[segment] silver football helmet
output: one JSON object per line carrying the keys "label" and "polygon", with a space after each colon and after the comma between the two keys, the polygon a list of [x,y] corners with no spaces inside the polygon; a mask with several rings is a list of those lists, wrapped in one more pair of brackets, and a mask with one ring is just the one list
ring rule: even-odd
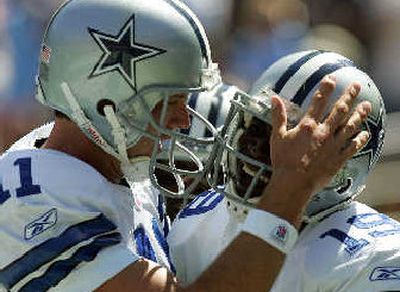
{"label": "silver football helmet", "polygon": [[[49,24],[44,36],[40,60],[40,70],[37,81],[37,99],[44,104],[66,115],[77,124],[90,139],[105,151],[120,160],[125,175],[129,176],[129,165],[133,163],[127,154],[127,149],[135,145],[143,135],[156,142],[150,160],[150,170],[155,168],[161,137],[170,137],[179,148],[179,142],[188,140],[194,143],[210,145],[213,139],[194,138],[175,130],[167,129],[163,123],[169,98],[172,94],[183,93],[188,94],[210,90],[222,82],[217,65],[212,62],[209,44],[203,28],[197,18],[184,4],[177,0],[69,0],[56,12]],[[208,121],[189,107],[190,114],[202,121],[211,133],[211,138],[216,136],[217,131]],[[164,107],[159,122],[154,119],[151,112],[161,100]],[[205,168],[200,159],[194,158],[198,166],[198,170],[188,173],[194,176],[203,176]],[[146,130],[150,124],[159,134],[151,134]],[[180,174],[172,163],[165,169]],[[181,188],[174,196],[185,196],[185,191]],[[192,157],[196,156],[186,148],[181,149]],[[153,182],[157,184],[155,176],[151,175]]]}
{"label": "silver football helmet", "polygon": [[366,178],[380,157],[382,150],[385,131],[385,120],[386,114],[384,104],[378,89],[368,75],[360,70],[348,59],[336,53],[314,50],[300,52],[283,57],[269,67],[251,89],[250,96],[244,94],[238,95],[232,103],[233,113],[227,121],[225,130],[220,134],[227,136],[226,140],[218,139],[223,144],[227,181],[227,188],[219,188],[231,199],[245,205],[251,206],[264,188],[271,175],[269,139],[272,128],[271,123],[271,109],[270,98],[274,93],[284,98],[288,113],[288,124],[294,126],[298,123],[311,101],[314,93],[325,75],[330,74],[334,75],[337,80],[336,89],[330,98],[326,113],[328,114],[333,105],[350,83],[356,81],[361,84],[361,91],[356,99],[356,103],[366,100],[372,104],[372,110],[362,128],[371,134],[367,145],[351,158],[337,174],[329,185],[315,195],[307,207],[304,222],[319,220],[329,214],[345,206],[361,193],[365,186]]}

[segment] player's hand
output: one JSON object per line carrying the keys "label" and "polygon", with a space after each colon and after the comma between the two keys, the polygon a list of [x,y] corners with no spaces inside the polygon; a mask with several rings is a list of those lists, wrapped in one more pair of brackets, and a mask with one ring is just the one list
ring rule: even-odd
{"label": "player's hand", "polygon": [[328,116],[324,120],[324,115],[329,98],[335,88],[336,82],[333,77],[327,76],[321,82],[305,115],[294,129],[287,130],[287,114],[282,100],[277,96],[272,97],[273,110],[272,117],[273,129],[271,139],[271,159],[273,170],[273,177],[278,181],[288,182],[295,189],[306,189],[310,193],[315,193],[328,184],[344,163],[366,144],[368,140],[368,132],[360,130],[360,126],[366,120],[371,108],[370,102],[362,102],[356,106],[355,110],[351,111],[354,102],[360,90],[360,85],[356,83],[351,84],[335,104]]}

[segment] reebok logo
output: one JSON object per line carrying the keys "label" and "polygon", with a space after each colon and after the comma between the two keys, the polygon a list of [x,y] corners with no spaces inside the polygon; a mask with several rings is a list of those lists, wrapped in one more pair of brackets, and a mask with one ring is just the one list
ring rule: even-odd
{"label": "reebok logo", "polygon": [[55,225],[57,221],[57,209],[53,208],[41,216],[37,219],[25,226],[25,236],[24,236],[26,240],[29,240],[38,235],[42,233]]}

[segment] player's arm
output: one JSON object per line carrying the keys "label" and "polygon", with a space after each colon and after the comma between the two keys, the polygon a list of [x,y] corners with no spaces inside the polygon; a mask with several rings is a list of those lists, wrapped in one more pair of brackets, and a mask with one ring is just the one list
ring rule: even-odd
{"label": "player's arm", "polygon": [[[367,142],[368,137],[365,132],[358,133],[359,126],[366,118],[371,106],[367,103],[359,104],[354,112],[350,114],[352,104],[360,89],[358,84],[348,88],[326,119],[322,117],[329,95],[333,92],[335,81],[326,77],[322,82],[307,113],[298,126],[290,130],[286,128],[286,112],[282,102],[278,97],[273,98],[273,125],[274,131],[271,139],[273,174],[270,182],[267,186],[258,207],[283,219],[298,228],[301,222],[301,217],[311,195],[327,182],[339,170],[343,163]],[[261,239],[246,232],[242,232],[222,253],[216,260],[194,283],[187,287],[180,287],[175,279],[166,269],[148,261],[141,260],[132,265],[102,286],[98,291],[239,291],[265,291],[271,288],[284,260],[284,254],[280,251]]]}

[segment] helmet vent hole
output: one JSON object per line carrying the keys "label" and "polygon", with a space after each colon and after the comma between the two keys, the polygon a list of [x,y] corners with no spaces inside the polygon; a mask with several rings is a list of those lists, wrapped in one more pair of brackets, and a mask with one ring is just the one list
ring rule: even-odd
{"label": "helmet vent hole", "polygon": [[104,109],[105,106],[110,105],[111,105],[115,113],[116,109],[116,107],[114,102],[108,99],[101,99],[97,104],[97,110],[100,115],[105,116]]}

